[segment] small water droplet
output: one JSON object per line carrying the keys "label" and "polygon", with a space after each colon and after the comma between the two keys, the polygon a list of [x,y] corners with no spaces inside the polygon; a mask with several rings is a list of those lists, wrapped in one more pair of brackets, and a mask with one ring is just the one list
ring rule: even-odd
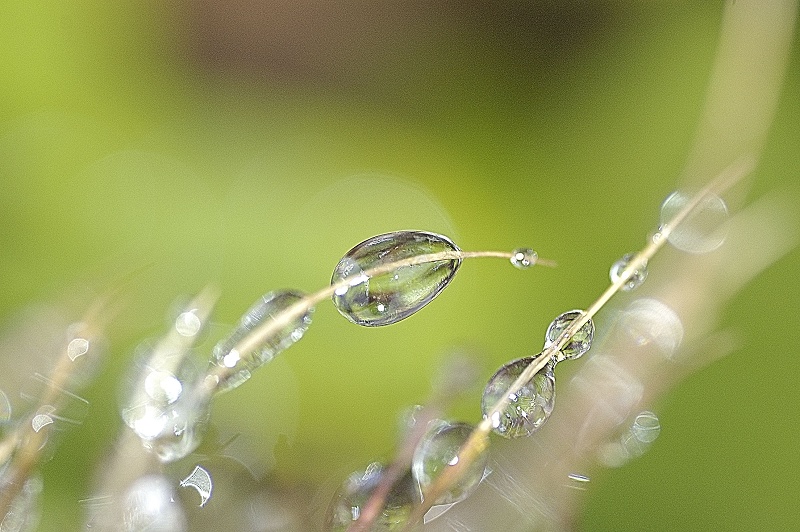
{"label": "small water droplet", "polygon": [[[648,274],[646,262],[643,266],[633,271],[629,278],[620,288],[624,291],[630,291],[635,289],[642,285],[646,279]],[[635,257],[635,254],[624,254],[620,259],[613,263],[610,269],[609,275],[612,283],[616,283],[621,277],[623,272]]]}
{"label": "small water droplet", "polygon": [[180,481],[180,487],[192,487],[197,491],[201,498],[200,507],[204,506],[212,496],[213,486],[211,475],[203,467],[196,465],[193,471],[187,477]]}
{"label": "small water droplet", "polygon": [[[507,438],[516,438],[533,434],[549,417],[554,407],[555,397],[555,380],[554,371],[555,363],[552,359],[521,388],[509,396],[510,401],[504,410],[494,416],[492,420],[493,431],[498,434]],[[482,402],[482,411],[485,418],[493,406],[506,394],[513,383],[533,361],[536,357],[526,357],[508,363],[499,369],[490,379],[483,393]]]}
{"label": "small water droplet", "polygon": [[175,322],[175,329],[181,336],[188,337],[192,337],[197,335],[201,329],[202,323],[195,310],[188,311],[185,311],[178,315]]}
{"label": "small water droplet", "polygon": [[[672,228],[667,238],[668,242],[678,249],[691,253],[706,253],[717,249],[724,241],[726,236],[723,225],[728,217],[728,209],[724,200],[714,194],[705,196],[680,224]],[[683,192],[675,191],[662,203],[660,222],[662,227],[669,223],[676,215],[692,201],[692,196]]]}
{"label": "small water droplet", "polygon": [[[560,362],[567,359],[573,359],[578,358],[588,351],[592,343],[594,331],[594,325],[591,319],[578,330],[561,350],[555,355],[555,361]],[[572,310],[559,315],[550,325],[547,330],[545,337],[545,348],[551,346],[569,325],[585,313],[581,310]]]}
{"label": "small water droplet", "polygon": [[512,265],[519,269],[527,269],[534,265],[538,258],[538,254],[533,250],[529,248],[517,248],[512,251],[512,255],[510,261]]}
{"label": "small water droplet", "polygon": [[[313,308],[283,324],[277,324],[277,320],[282,319],[285,311],[304,298],[303,294],[297,291],[275,291],[266,294],[248,310],[240,320],[239,326],[213,348],[212,355],[212,364],[235,371],[225,372],[225,378],[220,380],[218,392],[232,389],[249,379],[253,371],[270,361],[278,354],[300,340],[310,325]],[[255,329],[270,322],[276,323],[276,329],[263,340],[252,354],[240,353],[235,347]]]}
{"label": "small water droplet", "polygon": [[90,344],[88,340],[84,338],[75,338],[70,341],[67,347],[67,354],[71,361],[73,361],[77,358],[87,353],[89,349]]}
{"label": "small water droplet", "polygon": [[[326,516],[325,530],[332,532],[343,532],[363,515],[375,491],[386,478],[386,471],[380,463],[372,463],[364,471],[351,474],[334,497]],[[408,521],[413,505],[420,501],[416,487],[409,471],[393,485],[386,496],[379,514],[367,530],[385,532],[402,529]]]}
{"label": "small water droplet", "polygon": [[[458,452],[469,437],[473,429],[471,425],[464,423],[449,423],[441,421],[432,425],[418,444],[412,457],[412,473],[423,495],[443,471],[450,467],[455,466],[458,462]],[[436,500],[434,504],[448,504],[462,501],[473,492],[484,478],[489,455],[484,452],[468,466],[464,473],[455,485],[451,486],[449,491]]]}
{"label": "small water droplet", "polygon": [[[412,315],[433,300],[450,282],[461,264],[459,248],[445,236],[421,231],[402,231],[379,235],[366,240],[350,250],[337,265],[332,276],[331,284],[349,281],[334,293],[332,300],[339,312],[352,322],[363,326],[380,326],[395,323]],[[371,274],[370,270],[379,269],[397,262],[435,254],[443,254],[449,257],[433,261],[396,267],[388,271]]]}

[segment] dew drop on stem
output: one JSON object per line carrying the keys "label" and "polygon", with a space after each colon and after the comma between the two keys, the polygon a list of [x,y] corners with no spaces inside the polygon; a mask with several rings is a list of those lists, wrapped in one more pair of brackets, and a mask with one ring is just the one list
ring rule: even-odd
{"label": "dew drop on stem", "polygon": [[[471,425],[464,423],[452,423],[441,421],[433,424],[417,445],[412,460],[412,473],[420,491],[423,496],[443,472],[458,463],[458,453],[469,437],[473,430]],[[489,455],[483,451],[477,458],[468,465],[466,470],[460,477],[434,504],[451,504],[464,500],[473,492],[484,478]]]}
{"label": "dew drop on stem", "polygon": [[[352,322],[364,326],[381,326],[395,323],[410,316],[432,301],[451,281],[461,264],[460,249],[446,236],[420,231],[401,231],[376,236],[362,242],[353,248],[340,260],[333,273],[331,281],[332,285],[343,284],[332,296],[333,303],[342,315]],[[427,261],[424,257],[442,255],[441,259]],[[394,268],[390,265],[399,262],[406,262]],[[413,263],[415,259],[420,259],[419,263]]]}
{"label": "dew drop on stem", "polygon": [[[554,372],[555,362],[551,359],[533,378],[515,392],[508,394],[509,402],[502,411],[494,414],[492,420],[492,430],[499,435],[508,438],[515,438],[529,436],[539,429],[549,417],[554,407],[555,397],[555,377]],[[484,417],[488,416],[494,405],[504,397],[513,383],[533,361],[536,357],[526,357],[506,363],[492,376],[484,390],[482,398],[482,410]]]}
{"label": "dew drop on stem", "polygon": [[[564,360],[579,358],[590,349],[593,340],[594,330],[594,326],[593,322],[590,318],[567,342],[561,350],[555,354],[555,361],[560,362]],[[554,344],[558,338],[570,325],[575,320],[583,316],[584,312],[581,310],[573,310],[560,314],[549,326],[545,335],[545,343],[544,347],[547,348]]]}
{"label": "dew drop on stem", "polygon": [[[327,511],[324,528],[325,532],[344,532],[359,520],[367,518],[368,505],[375,503],[373,496],[386,479],[387,471],[382,464],[376,462],[369,465],[365,470],[351,474],[336,493]],[[380,512],[373,518],[369,527],[362,530],[382,532],[402,530],[407,523],[414,505],[421,502],[410,472],[407,472],[389,488],[382,503]]]}
{"label": "dew drop on stem", "polygon": [[[647,265],[645,264],[633,271],[625,283],[621,286],[621,290],[626,291],[630,291],[635,289],[642,285],[646,279],[648,274]],[[630,253],[624,255],[618,260],[613,263],[609,272],[609,276],[612,283],[616,283],[621,278],[624,271],[635,257],[635,254]]]}

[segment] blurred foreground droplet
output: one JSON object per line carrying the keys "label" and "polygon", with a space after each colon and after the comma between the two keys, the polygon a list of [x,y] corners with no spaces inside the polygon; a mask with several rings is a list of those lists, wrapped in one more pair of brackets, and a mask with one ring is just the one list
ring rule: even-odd
{"label": "blurred foreground droplet", "polygon": [[[364,513],[374,494],[385,479],[386,471],[382,465],[376,462],[369,465],[365,471],[351,474],[336,494],[327,512],[324,530],[334,532],[343,532],[360,518],[367,517]],[[373,520],[368,530],[382,532],[387,531],[402,530],[407,522],[414,504],[419,503],[419,496],[409,471],[392,486],[386,495],[378,514]]]}
{"label": "blurred foreground droplet", "polygon": [[[217,390],[222,391],[233,389],[250,378],[254,370],[270,361],[278,354],[300,340],[310,326],[312,309],[307,310],[297,317],[286,316],[285,311],[303,299],[304,295],[299,291],[272,291],[265,295],[248,310],[241,319],[239,325],[224,339],[215,346],[212,352],[212,364],[224,369],[224,376],[219,382]],[[257,328],[274,326],[261,338],[252,352],[240,353],[236,346]]]}
{"label": "blurred foreground droplet", "polygon": [[[728,207],[723,199],[715,195],[707,195],[678,225],[672,228],[667,238],[668,242],[678,249],[690,253],[706,253],[716,249],[725,241],[724,223],[728,217]],[[666,225],[682,210],[692,201],[692,195],[677,191],[666,198],[662,205],[660,221],[662,228]]]}

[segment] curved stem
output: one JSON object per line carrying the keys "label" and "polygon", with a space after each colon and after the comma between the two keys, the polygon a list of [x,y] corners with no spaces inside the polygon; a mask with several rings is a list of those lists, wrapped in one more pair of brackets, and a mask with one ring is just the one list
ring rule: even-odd
{"label": "curved stem", "polygon": [[703,200],[713,194],[721,194],[750,172],[754,166],[754,158],[743,157],[727,167],[719,175],[700,191],[671,219],[660,227],[658,231],[644,248],[637,253],[615,281],[595,300],[580,317],[571,322],[553,343],[541,352],[509,387],[506,393],[490,409],[459,450],[457,463],[443,471],[424,494],[423,501],[412,513],[409,523],[409,528],[417,523],[434,504],[443,495],[458,481],[469,466],[488,447],[489,435],[492,429],[492,420],[506,408],[510,402],[509,396],[515,394],[533,378],[570,340],[628,281],[641,268],[663,247],[672,231],[691,214]]}
{"label": "curved stem", "polygon": [[[367,279],[389,273],[401,268],[434,262],[480,258],[502,258],[510,260],[513,256],[512,252],[490,251],[481,251],[469,252],[454,250],[413,256],[397,261],[376,266],[361,273],[329,285],[303,298],[255,328],[234,346],[242,358],[249,356],[262,344],[273,335],[288,325],[306,314],[319,303],[331,297],[338,292],[361,283]],[[218,386],[239,369],[215,364],[208,372],[205,381],[208,390],[211,394]],[[555,268],[555,261],[538,258],[532,263]]]}

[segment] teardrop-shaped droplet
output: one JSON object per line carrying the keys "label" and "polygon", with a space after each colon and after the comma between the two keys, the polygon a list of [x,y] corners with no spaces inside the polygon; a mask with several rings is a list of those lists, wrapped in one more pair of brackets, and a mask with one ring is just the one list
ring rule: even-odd
{"label": "teardrop-shaped droplet", "polygon": [[[412,473],[419,487],[420,493],[424,495],[437,478],[448,468],[453,467],[459,462],[458,453],[471,434],[473,427],[465,423],[449,423],[440,421],[432,426],[418,443],[412,458]],[[460,478],[448,491],[435,501],[435,504],[451,504],[464,500],[473,492],[484,478],[489,455],[483,451],[468,467]]]}
{"label": "teardrop-shaped droplet", "polygon": [[[646,279],[648,274],[646,262],[644,265],[634,271],[625,283],[620,287],[624,291],[630,291],[635,289],[642,285]],[[620,279],[622,273],[629,265],[634,258],[636,254],[625,254],[618,260],[612,264],[609,274],[611,282],[614,283]]]}
{"label": "teardrop-shaped droplet", "polygon": [[[724,241],[726,237],[724,223],[728,217],[728,209],[724,200],[718,196],[712,194],[704,197],[699,203],[677,226],[672,228],[667,238],[668,242],[680,250],[691,253],[706,253],[717,249]],[[661,225],[669,224],[672,219],[692,201],[692,197],[684,192],[676,191],[666,198],[662,205],[660,221]]]}
{"label": "teardrop-shaped droplet", "polygon": [[415,313],[435,298],[450,282],[461,264],[460,250],[451,240],[441,235],[420,231],[402,231],[375,236],[357,245],[344,256],[334,270],[331,283],[339,286],[332,297],[333,302],[340,313],[354,323],[366,326],[380,326],[395,323]]}
{"label": "teardrop-shaped droplet", "polygon": [[519,269],[527,269],[534,265],[538,258],[538,254],[533,250],[529,248],[517,248],[512,251],[512,255],[510,261],[512,265]]}
{"label": "teardrop-shaped droplet", "polygon": [[508,363],[499,369],[490,379],[484,391],[482,399],[482,410],[484,417],[489,415],[491,408],[508,392],[509,403],[502,412],[494,414],[491,421],[494,432],[507,438],[516,438],[531,435],[548,419],[554,407],[555,397],[555,380],[554,371],[555,363],[552,359],[521,388],[515,392],[509,394],[509,388],[529,365],[534,361],[535,357],[526,357]]}
{"label": "teardrop-shaped droplet", "polygon": [[[223,374],[216,389],[222,391],[233,389],[248,379],[254,370],[273,359],[276,355],[301,339],[311,323],[312,308],[297,316],[288,316],[285,311],[304,298],[303,294],[297,291],[275,291],[266,294],[250,308],[240,320],[239,326],[213,348],[212,355],[212,363],[225,370],[216,374]],[[273,329],[263,338],[259,340],[258,347],[250,353],[240,353],[236,346],[255,329],[273,324]]]}
{"label": "teardrop-shaped droplet", "polygon": [[[565,346],[556,354],[555,361],[560,362],[567,359],[573,359],[578,358],[588,351],[592,343],[594,331],[594,326],[593,322],[590,318],[569,340]],[[560,315],[551,323],[546,332],[545,343],[544,348],[551,346],[569,325],[585,313],[581,310],[571,310]]]}
{"label": "teardrop-shaped droplet", "polygon": [[[369,465],[364,471],[351,474],[336,494],[327,512],[325,524],[325,530],[329,532],[343,532],[349,529],[359,520],[365,526],[355,529],[383,532],[404,530],[414,505],[420,502],[417,490],[409,471],[393,484],[383,500],[379,502],[373,499],[377,489],[388,479],[386,469],[378,462]],[[375,511],[374,516],[370,516],[370,511]],[[371,507],[378,503],[378,508]],[[371,521],[367,527],[367,520]]]}

